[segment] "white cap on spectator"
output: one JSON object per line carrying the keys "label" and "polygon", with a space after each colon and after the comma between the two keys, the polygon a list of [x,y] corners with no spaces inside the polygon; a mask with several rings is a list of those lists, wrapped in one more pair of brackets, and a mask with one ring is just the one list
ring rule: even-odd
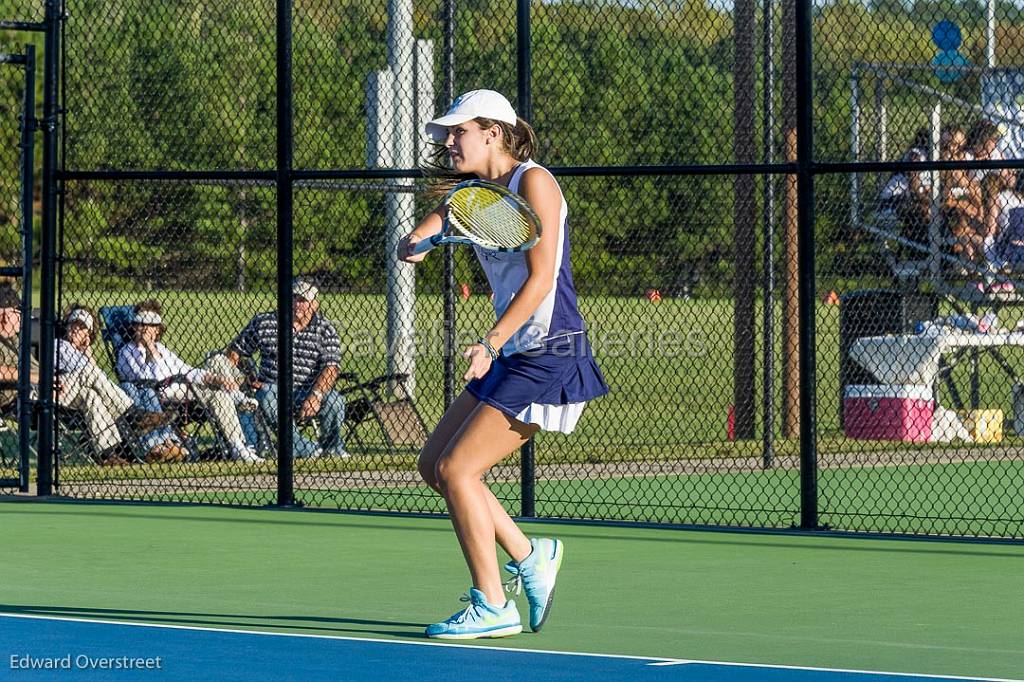
{"label": "white cap on spectator", "polygon": [[293,282],[292,287],[292,295],[301,298],[306,301],[313,301],[319,292],[316,286],[306,280],[297,277]]}
{"label": "white cap on spectator", "polygon": [[68,314],[67,323],[78,322],[82,323],[86,328],[90,332],[94,330],[94,323],[93,316],[86,310],[79,308],[75,308]]}
{"label": "white cap on spectator", "polygon": [[133,322],[136,324],[147,325],[162,325],[162,318],[158,312],[151,310],[145,310],[141,311],[136,311],[133,318]]}
{"label": "white cap on spectator", "polygon": [[465,93],[458,97],[444,115],[429,122],[425,126],[425,132],[436,142],[443,142],[448,134],[447,127],[457,125],[478,118],[484,118],[500,121],[514,126],[517,122],[517,115],[509,100],[499,93],[492,90],[473,90]]}

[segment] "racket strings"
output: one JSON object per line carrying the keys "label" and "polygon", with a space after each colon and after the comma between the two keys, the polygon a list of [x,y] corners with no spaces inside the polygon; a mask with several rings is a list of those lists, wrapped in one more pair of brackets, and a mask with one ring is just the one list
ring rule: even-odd
{"label": "racket strings", "polygon": [[449,206],[450,218],[454,226],[468,236],[484,244],[488,244],[500,247],[513,248],[530,241],[534,235],[534,225],[532,219],[509,198],[486,188],[472,187],[460,191],[453,197]]}

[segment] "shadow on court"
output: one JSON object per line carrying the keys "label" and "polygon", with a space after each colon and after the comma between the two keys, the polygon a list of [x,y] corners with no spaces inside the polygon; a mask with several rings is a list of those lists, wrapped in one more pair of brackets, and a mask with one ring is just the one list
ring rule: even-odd
{"label": "shadow on court", "polygon": [[[31,615],[64,618],[106,620],[172,625],[291,631],[300,631],[370,634],[376,634],[392,637],[423,639],[426,623],[377,620],[339,617],[235,614],[141,610],[8,604],[0,604],[0,612],[15,615]],[[342,627],[343,625],[362,626],[375,626],[380,629],[361,627]]]}

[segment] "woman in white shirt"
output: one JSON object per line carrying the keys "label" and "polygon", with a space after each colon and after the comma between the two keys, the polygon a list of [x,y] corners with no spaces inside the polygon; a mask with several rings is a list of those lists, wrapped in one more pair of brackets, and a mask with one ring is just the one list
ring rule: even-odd
{"label": "woman in white shirt", "polygon": [[136,428],[144,432],[166,425],[171,420],[171,415],[157,411],[152,412],[136,409],[132,399],[99,368],[93,356],[93,343],[97,335],[96,315],[87,307],[80,304],[73,304],[64,319],[64,338],[58,339],[55,350],[57,375],[60,388],[57,394],[59,404],[81,412],[101,462],[108,465],[125,464],[124,439],[117,422],[121,419],[131,419]]}
{"label": "woman in white shirt", "polygon": [[160,382],[176,377],[180,379],[160,389],[160,395],[164,400],[185,401],[192,396],[205,406],[228,444],[232,459],[248,462],[264,461],[246,443],[236,410],[234,396],[240,396],[237,385],[229,378],[189,365],[159,341],[165,329],[161,315],[162,309],[158,301],[150,300],[136,305],[133,320],[133,341],[124,345],[118,354],[117,373],[125,382],[148,381]]}

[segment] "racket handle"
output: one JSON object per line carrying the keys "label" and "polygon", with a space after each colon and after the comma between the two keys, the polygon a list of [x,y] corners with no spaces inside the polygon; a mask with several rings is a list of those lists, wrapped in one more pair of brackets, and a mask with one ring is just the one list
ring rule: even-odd
{"label": "racket handle", "polygon": [[421,240],[414,244],[409,255],[417,255],[425,253],[435,248],[441,241],[442,237],[438,234]]}

